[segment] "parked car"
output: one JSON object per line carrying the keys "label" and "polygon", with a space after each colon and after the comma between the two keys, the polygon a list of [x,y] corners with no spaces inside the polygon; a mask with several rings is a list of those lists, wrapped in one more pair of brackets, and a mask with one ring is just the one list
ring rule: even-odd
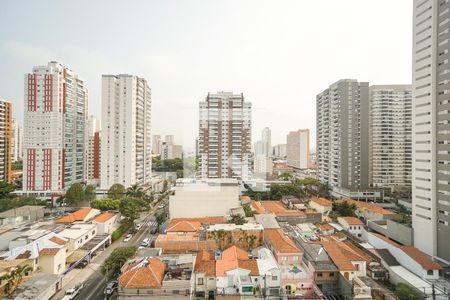
{"label": "parked car", "polygon": [[140,246],[143,247],[149,247],[150,243],[150,242],[149,238],[145,238],[141,243]]}
{"label": "parked car", "polygon": [[141,226],[141,224],[136,224],[135,228],[137,229],[135,230],[140,230]]}
{"label": "parked car", "polygon": [[164,204],[160,204],[159,206],[158,204],[158,209],[163,209],[164,208]]}
{"label": "parked car", "polygon": [[156,234],[158,232],[158,228],[159,227],[155,226],[151,228],[150,231],[151,234]]}
{"label": "parked car", "polygon": [[84,286],[84,284],[82,283],[78,285],[77,285],[73,288],[68,289],[65,294],[62,300],[71,300],[75,298],[81,291]]}
{"label": "parked car", "polygon": [[88,265],[88,261],[84,260],[80,262],[74,267],[77,268],[81,269],[87,266]]}
{"label": "parked car", "polygon": [[132,234],[127,234],[123,240],[123,242],[127,242],[131,240],[132,236]]}
{"label": "parked car", "polygon": [[109,282],[108,282],[105,288],[104,293],[104,294],[109,296],[113,294],[116,289],[117,291],[118,286],[118,282],[117,280],[113,280]]}

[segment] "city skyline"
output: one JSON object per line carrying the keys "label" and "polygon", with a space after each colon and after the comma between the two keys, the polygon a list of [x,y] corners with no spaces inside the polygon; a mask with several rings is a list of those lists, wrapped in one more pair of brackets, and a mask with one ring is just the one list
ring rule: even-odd
{"label": "city skyline", "polygon": [[[197,128],[197,104],[207,92],[230,91],[244,94],[254,105],[254,137],[266,126],[272,129],[272,145],[283,143],[288,132],[300,128],[311,128],[311,139],[315,141],[315,95],[324,86],[341,78],[349,78],[381,84],[393,83],[406,84],[411,82],[411,28],[410,24],[411,6],[408,1],[365,3],[350,0],[343,5],[331,1],[326,3],[252,2],[231,5],[219,3],[191,2],[187,4],[168,1],[157,4],[141,3],[143,16],[120,15],[120,20],[133,26],[133,33],[128,35],[116,20],[121,12],[118,2],[68,4],[51,2],[29,3],[27,11],[22,11],[19,4],[6,1],[1,5],[0,54],[1,79],[3,83],[2,98],[11,99],[14,108],[13,115],[22,124],[23,76],[33,65],[43,65],[53,60],[70,67],[83,78],[89,91],[89,113],[100,118],[101,86],[101,75],[127,73],[146,78],[153,91],[155,117],[152,125],[154,134],[172,134],[184,138],[178,142],[193,152]],[[75,12],[84,16],[73,23],[77,30],[66,36],[63,29],[53,25],[64,20],[65,14],[50,15],[53,10]],[[98,34],[93,34],[92,26],[107,23],[109,28],[98,27]],[[120,51],[116,46],[115,34],[120,38]],[[353,33],[348,36],[337,34],[349,30]],[[385,16],[382,24],[378,19],[380,13]],[[330,22],[320,23],[320,18],[326,18]],[[282,119],[286,122],[280,125],[277,119]],[[352,39],[353,34],[364,38]],[[157,117],[163,115],[174,116],[170,118]],[[277,58],[267,62],[266,57]],[[7,24],[20,24],[12,28]],[[96,14],[100,9],[105,11],[101,14]],[[326,40],[322,32],[328,32]],[[396,47],[384,47],[389,43]],[[329,51],[329,45],[333,45],[333,51]],[[26,30],[33,25],[34,31]],[[91,8],[87,13],[84,6]],[[315,25],[316,30],[308,30]],[[335,24],[332,28],[326,24]]]}

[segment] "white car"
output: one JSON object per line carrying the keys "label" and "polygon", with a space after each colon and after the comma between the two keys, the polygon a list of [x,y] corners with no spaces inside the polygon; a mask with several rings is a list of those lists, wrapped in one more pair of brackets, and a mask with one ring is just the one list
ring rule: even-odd
{"label": "white car", "polygon": [[131,240],[132,236],[132,234],[127,234],[124,239],[123,242],[127,242]]}
{"label": "white car", "polygon": [[145,238],[141,243],[140,246],[143,247],[149,247],[150,243],[150,242],[149,238]]}
{"label": "white car", "polygon": [[79,284],[73,288],[68,289],[65,294],[62,300],[71,300],[75,298],[80,292],[84,286],[83,284]]}
{"label": "white car", "polygon": [[136,224],[135,228],[137,229],[135,230],[140,230],[141,226],[141,224]]}
{"label": "white car", "polygon": [[161,204],[157,207],[160,209],[164,208],[164,204]]}

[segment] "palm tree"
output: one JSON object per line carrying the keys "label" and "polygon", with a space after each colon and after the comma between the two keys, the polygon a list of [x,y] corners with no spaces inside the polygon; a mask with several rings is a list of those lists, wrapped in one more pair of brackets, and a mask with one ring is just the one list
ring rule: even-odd
{"label": "palm tree", "polygon": [[9,273],[2,276],[0,278],[1,281],[7,281],[4,287],[4,293],[8,295],[14,291],[16,286],[20,283],[24,276],[25,276],[33,269],[28,265],[22,265],[24,266],[19,266],[14,269]]}
{"label": "palm tree", "polygon": [[11,289],[13,284],[13,279],[12,272],[8,274],[4,274],[4,275],[0,277],[0,280],[1,282],[6,281],[6,283],[3,289],[5,294],[8,295],[11,293]]}
{"label": "palm tree", "polygon": [[126,190],[126,195],[130,197],[142,198],[145,194],[142,188],[136,184],[134,184]]}

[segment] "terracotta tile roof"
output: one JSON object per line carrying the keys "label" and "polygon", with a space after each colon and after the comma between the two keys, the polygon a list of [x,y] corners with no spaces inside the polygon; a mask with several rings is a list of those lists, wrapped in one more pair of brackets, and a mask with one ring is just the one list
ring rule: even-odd
{"label": "terracotta tile roof", "polygon": [[336,230],[335,229],[335,228],[328,223],[321,224],[318,223],[314,224],[314,225],[322,231]]}
{"label": "terracotta tile roof", "polygon": [[175,224],[175,222],[185,221],[194,222],[199,222],[202,224],[212,224],[221,223],[225,223],[228,221],[223,217],[200,217],[198,218],[177,218],[171,219],[171,223]]}
{"label": "terracotta tile roof", "polygon": [[335,202],[340,203],[346,202],[349,204],[355,204],[357,208],[364,210],[368,210],[374,213],[378,213],[384,215],[390,215],[397,214],[389,210],[385,209],[380,206],[376,205],[377,204],[362,201],[358,201],[351,199],[340,199]]}
{"label": "terracotta tile roof", "polygon": [[227,260],[234,260],[232,259],[244,260],[248,259],[248,253],[242,249],[236,246],[231,246],[222,252],[222,259]]}
{"label": "terracotta tile roof", "polygon": [[175,222],[171,221],[168,226],[166,231],[169,232],[198,232],[201,226],[201,223],[197,221],[177,221]]}
{"label": "terracotta tile roof", "polygon": [[179,234],[181,235],[175,234],[161,234],[156,238],[156,242],[174,242],[178,241],[182,242],[187,241],[198,241],[199,239],[199,237],[197,233],[188,233],[186,234]]}
{"label": "terracotta tile roof", "polygon": [[76,221],[83,221],[90,212],[91,212],[92,208],[86,207],[81,209],[80,209],[66,216],[60,218],[54,221],[56,223],[72,223]]}
{"label": "terracotta tile roof", "polygon": [[277,252],[282,253],[302,253],[299,249],[290,238],[286,235],[285,234],[282,229],[267,229],[265,230],[264,231],[264,238],[268,240],[271,245]]}
{"label": "terracotta tile roof", "polygon": [[256,276],[260,275],[259,273],[259,269],[257,263],[257,261],[253,259],[249,259],[247,260],[238,260],[238,267],[244,269],[249,270],[251,276]]}
{"label": "terracotta tile roof", "polygon": [[61,248],[44,248],[39,251],[39,255],[42,256],[53,256],[57,254]]}
{"label": "terracotta tile roof", "polygon": [[128,265],[119,277],[118,280],[121,287],[126,288],[142,289],[149,288],[157,288],[161,287],[164,278],[164,274],[166,266],[162,261],[156,258],[150,257],[145,257],[140,259],[133,261]]}
{"label": "terracotta tile roof", "polygon": [[332,206],[332,202],[329,200],[325,198],[319,197],[315,197],[310,200],[322,206]]}
{"label": "terracotta tile roof", "polygon": [[59,236],[55,236],[49,239],[49,240],[57,244],[62,245],[64,245],[68,242],[64,240],[58,237]]}
{"label": "terracotta tile roof", "polygon": [[[194,253],[202,251],[213,251],[217,249],[216,242],[213,240],[199,241],[197,236],[195,239],[191,238],[183,240],[178,239],[178,240],[169,240],[159,238],[163,235],[159,235],[155,242],[155,248],[161,248],[164,254],[173,254],[190,253]],[[164,235],[168,237],[173,235]]]}
{"label": "terracotta tile roof", "polygon": [[364,225],[364,223],[359,219],[355,217],[338,217],[338,220],[341,219],[345,221],[348,225]]}
{"label": "terracotta tile roof", "polygon": [[274,214],[278,217],[299,216],[304,216],[306,215],[302,212],[297,210],[290,210],[285,208],[281,201],[254,201],[252,204],[253,208],[254,207],[258,214],[270,213]]}
{"label": "terracotta tile roof", "polygon": [[207,276],[215,276],[216,270],[216,264],[215,260],[214,253],[210,252],[202,251],[197,254],[195,268],[195,272],[202,273],[206,273]]}
{"label": "terracotta tile roof", "polygon": [[114,213],[106,212],[107,213],[103,213],[97,216],[94,220],[95,221],[101,223],[103,223],[109,220],[116,215]]}
{"label": "terracotta tile roof", "polygon": [[416,248],[412,246],[403,246],[391,240],[380,234],[374,233],[369,233],[372,234],[377,237],[397,248],[401,249],[404,253],[410,257],[419,264],[425,269],[428,270],[433,270],[439,269],[443,268],[437,263],[430,259],[427,255]]}
{"label": "terracotta tile roof", "polygon": [[15,259],[28,259],[31,255],[31,251],[27,250],[17,256],[16,257]]}

